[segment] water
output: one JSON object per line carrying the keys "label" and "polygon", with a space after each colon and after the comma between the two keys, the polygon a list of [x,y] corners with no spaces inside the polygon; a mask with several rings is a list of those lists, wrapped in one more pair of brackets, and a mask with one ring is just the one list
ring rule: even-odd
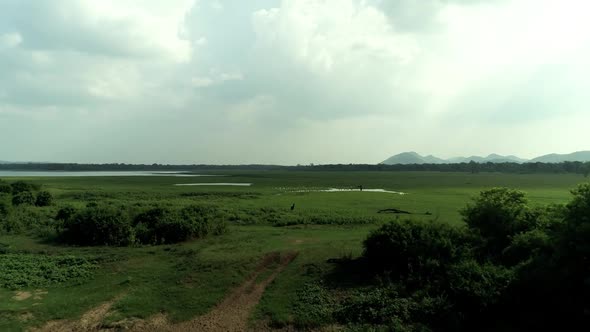
{"label": "water", "polygon": [[253,184],[251,183],[186,183],[182,184],[175,184],[175,186],[250,186]]}
{"label": "water", "polygon": [[[359,189],[346,189],[334,188],[330,188],[328,189],[309,189],[290,191],[293,192],[361,192],[361,190]],[[407,193],[382,189],[374,189],[366,188],[368,189],[363,189],[362,192],[369,192],[386,193],[402,195],[406,195]]]}
{"label": "water", "polygon": [[134,171],[0,171],[0,178],[7,177],[101,177],[124,176],[161,176],[184,177],[199,177],[222,176],[224,175],[211,175],[193,174],[182,172]]}

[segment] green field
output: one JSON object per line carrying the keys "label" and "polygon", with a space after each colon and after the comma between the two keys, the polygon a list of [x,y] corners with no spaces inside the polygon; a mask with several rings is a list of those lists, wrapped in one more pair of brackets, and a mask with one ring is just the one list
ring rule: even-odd
{"label": "green field", "polygon": [[[172,323],[185,321],[206,313],[235,288],[242,284],[257,268],[261,259],[268,254],[297,252],[298,256],[270,284],[250,317],[249,325],[288,326],[305,326],[315,319],[297,303],[310,283],[321,283],[334,278],[336,266],[329,259],[354,258],[362,254],[362,242],[371,230],[393,218],[434,219],[455,224],[462,224],[459,212],[479,191],[494,187],[510,187],[525,191],[533,204],[566,203],[570,198],[569,190],[585,180],[581,175],[563,174],[527,174],[395,172],[334,172],[232,171],[220,173],[224,177],[56,177],[21,179],[38,184],[53,194],[55,201],[52,207],[38,208],[42,215],[53,216],[61,206],[83,207],[92,202],[139,208],[153,205],[170,206],[186,206],[197,203],[214,206],[224,211],[231,226],[228,234],[172,245],[124,247],[70,247],[57,244],[38,234],[0,235],[0,258],[4,264],[30,262],[29,268],[40,276],[24,285],[9,286],[7,281],[0,290],[0,331],[17,331],[59,320],[76,320],[93,308],[111,300],[113,306],[100,319],[100,327],[129,327],[135,321],[163,313]],[[197,186],[177,186],[173,184],[203,182],[253,183],[251,187]],[[356,188],[360,185],[365,189],[381,189],[403,192],[404,195],[364,191],[324,192],[314,190]],[[78,270],[72,272],[58,262],[64,256],[84,259]],[[57,276],[47,279],[48,272],[38,264],[53,259],[56,266],[45,267]],[[393,208],[406,211],[411,214],[386,214],[378,211]],[[355,284],[352,275],[339,282]],[[0,281],[13,280],[5,273]]]}

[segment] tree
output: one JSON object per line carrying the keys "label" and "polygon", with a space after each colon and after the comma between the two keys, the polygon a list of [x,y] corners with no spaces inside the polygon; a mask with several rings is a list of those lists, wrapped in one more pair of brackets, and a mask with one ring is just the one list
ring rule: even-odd
{"label": "tree", "polygon": [[12,204],[15,206],[24,205],[34,205],[35,203],[35,198],[33,194],[29,191],[23,191],[13,196],[12,200]]}
{"label": "tree", "polygon": [[37,194],[35,205],[40,207],[44,207],[49,206],[52,204],[53,200],[53,196],[49,192],[45,191],[42,191]]}
{"label": "tree", "polygon": [[38,187],[30,183],[29,183],[22,181],[18,181],[11,184],[12,191],[13,195],[16,195],[23,192],[30,192],[35,190],[39,188]]}
{"label": "tree", "polygon": [[524,193],[520,191],[506,188],[494,188],[489,190],[481,192],[479,196],[474,199],[474,202],[461,211],[464,220],[470,229],[478,234],[481,238],[481,244],[482,254],[487,257],[499,257],[504,249],[510,244],[512,236],[520,232],[529,230],[531,221],[528,219],[532,216],[527,205],[527,200]]}
{"label": "tree", "polygon": [[479,172],[479,164],[476,162],[472,160],[469,163],[469,168],[471,173],[474,174]]}
{"label": "tree", "polygon": [[12,187],[7,183],[0,180],[0,194],[11,194],[12,192]]}

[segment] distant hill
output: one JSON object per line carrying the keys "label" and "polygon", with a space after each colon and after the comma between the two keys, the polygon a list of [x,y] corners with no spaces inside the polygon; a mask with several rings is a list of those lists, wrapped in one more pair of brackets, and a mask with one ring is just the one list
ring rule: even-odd
{"label": "distant hill", "polygon": [[571,161],[590,162],[590,151],[579,151],[574,153],[566,154],[550,154],[538,157],[530,160],[529,162],[554,163],[558,163],[566,161]]}
{"label": "distant hill", "polygon": [[381,164],[391,165],[400,164],[435,164],[448,163],[452,164],[457,163],[467,163],[471,161],[479,163],[488,163],[486,162],[499,163],[511,162],[520,163],[533,163],[537,162],[546,163],[558,163],[568,161],[590,162],[590,151],[579,151],[568,154],[549,154],[528,160],[512,155],[505,156],[497,154],[491,154],[485,157],[478,156],[462,157],[457,157],[446,159],[439,158],[432,155],[422,156],[415,152],[406,152],[395,155],[382,162]]}
{"label": "distant hill", "polygon": [[435,164],[444,162],[444,160],[438,158],[431,155],[424,157],[415,152],[406,152],[393,156],[381,163],[390,165],[393,164],[420,164],[431,163]]}
{"label": "distant hill", "polygon": [[473,161],[480,163],[484,163],[491,162],[495,163],[510,162],[514,162],[519,163],[526,162],[526,160],[515,156],[504,156],[496,154],[491,154],[486,157],[477,156],[463,157],[458,157],[446,159],[439,158],[432,155],[422,156],[415,152],[405,152],[393,156],[382,162],[382,164],[390,165],[397,164],[430,164],[453,163],[466,163]]}

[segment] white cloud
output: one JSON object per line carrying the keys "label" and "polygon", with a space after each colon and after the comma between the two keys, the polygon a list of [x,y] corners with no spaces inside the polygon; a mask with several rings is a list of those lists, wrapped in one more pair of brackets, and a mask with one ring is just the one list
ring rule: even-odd
{"label": "white cloud", "polygon": [[15,32],[11,33],[5,33],[0,35],[0,49],[5,48],[12,48],[16,47],[22,43],[22,36],[18,33],[13,33]]}
{"label": "white cloud", "polygon": [[[68,149],[52,156],[49,148],[39,151],[32,142],[9,151],[0,149],[1,159],[121,161],[262,162],[378,162],[392,153],[410,149],[450,155],[499,152],[527,155],[546,149],[581,149],[567,127],[589,122],[587,90],[590,81],[590,24],[585,16],[590,7],[584,0],[505,0],[483,1],[441,0],[263,0],[241,1],[201,0],[114,0],[96,1],[4,0],[0,6],[0,141],[37,118],[34,135],[42,135],[55,145],[71,142]],[[85,146],[94,142],[98,146],[90,152]],[[85,140],[74,141],[73,136],[86,135]],[[160,155],[151,155],[150,148],[154,146]],[[123,152],[138,151],[133,157]],[[24,151],[38,151],[27,157]]]}

